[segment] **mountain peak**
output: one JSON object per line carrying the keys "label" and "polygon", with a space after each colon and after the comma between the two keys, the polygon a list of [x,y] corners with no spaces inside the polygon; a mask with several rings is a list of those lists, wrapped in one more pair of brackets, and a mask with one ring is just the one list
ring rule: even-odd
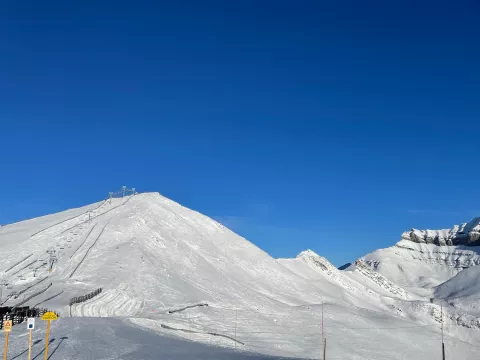
{"label": "mountain peak", "polygon": [[319,255],[312,250],[308,249],[309,250],[302,251],[296,258],[303,261],[308,264],[315,269],[319,268],[326,272],[330,274],[334,273],[337,269],[325,258]]}
{"label": "mountain peak", "polygon": [[300,258],[308,256],[309,257],[313,256],[314,257],[320,257],[320,255],[319,255],[312,250],[310,248],[299,253],[296,257],[296,258]]}
{"label": "mountain peak", "polygon": [[448,246],[460,245],[473,246],[480,246],[480,217],[476,217],[469,222],[458,225],[454,225],[451,229],[431,230],[430,229],[422,230],[413,228],[409,231],[403,233],[400,239],[420,243],[434,244],[441,246],[447,245]]}

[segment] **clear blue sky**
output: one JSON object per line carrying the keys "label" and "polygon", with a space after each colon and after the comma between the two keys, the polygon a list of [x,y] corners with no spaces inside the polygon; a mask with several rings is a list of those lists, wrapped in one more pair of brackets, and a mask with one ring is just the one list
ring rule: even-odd
{"label": "clear blue sky", "polygon": [[480,140],[480,9],[478,2],[258,1],[133,1],[5,1],[0,8],[0,223],[4,224],[98,201],[123,184],[145,191],[155,191],[221,221],[274,256],[288,258],[309,247],[339,265],[380,247],[391,246],[408,228],[442,228],[480,216],[478,196]]}

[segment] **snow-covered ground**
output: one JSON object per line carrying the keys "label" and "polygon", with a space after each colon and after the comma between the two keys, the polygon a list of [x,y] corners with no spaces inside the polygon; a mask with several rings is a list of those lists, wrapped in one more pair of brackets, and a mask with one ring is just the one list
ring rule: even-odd
{"label": "snow-covered ground", "polygon": [[[167,335],[226,348],[284,357],[321,358],[321,304],[324,303],[327,350],[330,359],[425,359],[440,354],[440,304],[430,298],[448,297],[448,290],[440,291],[437,287],[460,272],[459,268],[437,261],[446,250],[448,260],[466,259],[455,252],[465,252],[474,265],[478,255],[473,248],[446,247],[402,241],[397,246],[370,254],[343,271],[338,270],[325,259],[311,251],[305,251],[294,259],[274,259],[254,245],[208,217],[186,208],[156,193],[147,193],[101,202],[81,208],[1,227],[0,232],[0,281],[5,280],[0,303],[7,305],[36,305],[56,310],[63,316],[55,325],[68,335],[68,344],[82,341],[84,323],[94,322],[96,331],[106,337],[82,355],[78,352],[76,359],[149,359],[150,353],[157,349],[154,340],[145,355],[132,348],[142,343],[134,333],[141,327],[151,340]],[[469,292],[471,306],[460,307],[446,306],[445,324],[447,356],[458,358],[479,357],[480,329],[474,326],[476,319],[474,293]],[[100,287],[104,290],[99,295],[85,302],[69,307],[69,298],[85,295]],[[113,344],[111,348],[124,353],[111,356],[106,354],[102,341]],[[56,261],[52,273],[48,271],[50,254],[46,250],[55,250]],[[219,349],[220,358],[236,358]],[[126,339],[126,346],[114,345]],[[193,350],[198,345],[185,345]],[[132,330],[132,341],[127,335]],[[96,353],[95,346],[103,348]]]}
{"label": "snow-covered ground", "polygon": [[[67,318],[52,323],[48,355],[50,360],[97,360],[101,359],[144,360],[156,360],[160,359],[183,360],[197,359],[202,360],[221,359],[244,360],[265,360],[272,359],[272,357],[225,349],[160,335],[147,331],[131,324],[127,321],[111,318],[84,318]],[[26,359],[28,350],[28,333],[24,325],[21,329],[15,328],[10,337],[9,344],[8,359]],[[45,324],[37,321],[37,327],[33,333],[32,359],[43,359],[45,348]]]}

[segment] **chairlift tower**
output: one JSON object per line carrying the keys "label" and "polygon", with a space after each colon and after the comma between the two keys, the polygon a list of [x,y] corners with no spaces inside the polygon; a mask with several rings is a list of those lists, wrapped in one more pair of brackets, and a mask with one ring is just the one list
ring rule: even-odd
{"label": "chairlift tower", "polygon": [[112,199],[113,195],[113,192],[109,192],[108,195],[109,193],[109,203],[111,204]]}
{"label": "chairlift tower", "polygon": [[53,266],[54,263],[57,262],[57,256],[55,255],[56,251],[57,250],[51,249],[50,249],[46,251],[49,255],[49,264],[50,262],[49,272],[52,272]]}
{"label": "chairlift tower", "polygon": [[122,186],[122,190],[123,194],[122,197],[124,198],[125,197],[125,193],[127,189],[127,187],[126,186]]}
{"label": "chairlift tower", "polygon": [[49,272],[52,272],[53,268],[53,264],[58,261],[57,257],[54,255],[51,257],[50,268]]}

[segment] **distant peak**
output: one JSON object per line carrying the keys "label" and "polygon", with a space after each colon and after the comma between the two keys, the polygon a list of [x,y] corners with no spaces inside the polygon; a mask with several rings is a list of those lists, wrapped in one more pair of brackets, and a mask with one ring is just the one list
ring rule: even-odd
{"label": "distant peak", "polygon": [[320,256],[312,250],[308,249],[308,250],[303,251],[298,254],[297,257],[298,258],[309,256],[318,257]]}
{"label": "distant peak", "polygon": [[478,246],[480,245],[480,217],[475,217],[470,222],[459,225],[456,225],[449,229],[433,230],[428,229],[426,230],[421,230],[412,228],[411,230],[403,233],[401,237],[402,240],[408,240],[413,242],[440,245],[445,245],[450,246],[455,245]]}

